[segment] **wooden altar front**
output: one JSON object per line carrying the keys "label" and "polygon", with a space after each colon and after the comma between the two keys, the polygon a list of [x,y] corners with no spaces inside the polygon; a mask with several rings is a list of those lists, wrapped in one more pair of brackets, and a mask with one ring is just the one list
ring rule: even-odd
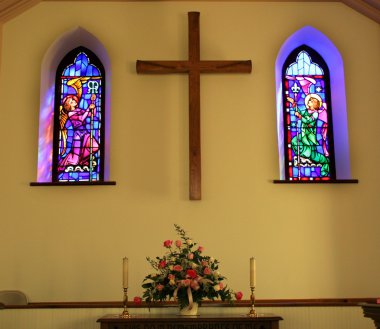
{"label": "wooden altar front", "polygon": [[130,318],[122,318],[118,315],[107,315],[97,320],[100,324],[100,329],[279,329],[279,321],[283,319],[279,316],[268,314],[261,315],[257,317],[250,317],[246,315],[211,315],[189,316],[167,315],[134,315]]}

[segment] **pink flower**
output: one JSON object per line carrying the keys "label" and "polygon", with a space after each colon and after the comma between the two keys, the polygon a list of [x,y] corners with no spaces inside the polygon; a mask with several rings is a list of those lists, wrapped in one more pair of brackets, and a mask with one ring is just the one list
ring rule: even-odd
{"label": "pink flower", "polygon": [[235,297],[237,300],[241,300],[243,296],[243,293],[240,291],[235,293]]}
{"label": "pink flower", "polygon": [[163,247],[170,248],[173,242],[172,240],[165,240],[163,244],[165,246]]}
{"label": "pink flower", "polygon": [[190,284],[190,287],[194,290],[196,291],[197,290],[200,288],[199,284],[196,280],[192,280]]}
{"label": "pink flower", "polygon": [[224,286],[222,282],[219,283],[220,289],[223,289]]}
{"label": "pink flower", "polygon": [[160,268],[164,268],[166,265],[167,264],[165,260],[161,260],[159,263],[158,267]]}
{"label": "pink flower", "polygon": [[170,280],[174,280],[175,278],[176,277],[172,274],[168,274],[168,279]]}
{"label": "pink flower", "polygon": [[202,267],[203,266],[207,266],[208,264],[208,262],[204,260],[201,262]]}
{"label": "pink flower", "polygon": [[198,252],[200,253],[204,251],[204,247],[200,246],[198,248]]}
{"label": "pink flower", "polygon": [[188,255],[188,259],[192,260],[194,258],[194,254],[193,253],[189,253]]}
{"label": "pink flower", "polygon": [[196,271],[192,269],[188,269],[186,273],[188,277],[189,276],[192,280],[193,279],[197,277],[197,275]]}
{"label": "pink flower", "polygon": [[190,285],[191,281],[190,279],[186,279],[181,281],[182,285],[186,287]]}
{"label": "pink flower", "polygon": [[158,291],[162,291],[164,288],[165,287],[161,284],[158,284],[156,287],[156,288]]}
{"label": "pink flower", "polygon": [[180,248],[182,244],[181,240],[177,240],[176,239],[175,244],[178,248]]}
{"label": "pink flower", "polygon": [[142,298],[138,296],[134,297],[134,300],[133,300],[136,305],[140,305],[142,302]]}
{"label": "pink flower", "polygon": [[204,271],[202,272],[206,275],[210,275],[211,273],[211,269],[209,267],[205,267]]}
{"label": "pink flower", "polygon": [[181,269],[183,269],[181,265],[174,265],[173,268],[173,270],[179,272],[183,270]]}

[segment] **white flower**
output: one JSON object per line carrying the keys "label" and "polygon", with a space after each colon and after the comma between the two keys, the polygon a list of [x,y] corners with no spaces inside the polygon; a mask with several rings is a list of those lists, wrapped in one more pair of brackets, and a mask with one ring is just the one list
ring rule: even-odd
{"label": "white flower", "polygon": [[214,271],[213,274],[214,278],[218,278],[220,276],[220,272],[218,271]]}
{"label": "white flower", "polygon": [[186,241],[187,246],[188,245],[192,245],[193,243],[193,241],[189,239],[187,240]]}

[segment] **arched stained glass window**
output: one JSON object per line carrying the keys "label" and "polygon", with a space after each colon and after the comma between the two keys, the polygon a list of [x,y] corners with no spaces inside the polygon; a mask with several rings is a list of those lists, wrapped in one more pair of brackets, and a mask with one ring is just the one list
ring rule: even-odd
{"label": "arched stained glass window", "polygon": [[53,166],[52,170],[53,182],[90,182],[103,181],[104,177],[104,111],[105,72],[102,64],[96,55],[85,47],[78,47],[69,52],[60,63],[56,72],[54,114]]}
{"label": "arched stained glass window", "polygon": [[285,159],[285,174],[287,180],[330,180],[335,179],[335,166],[332,119],[332,108],[330,92],[330,77],[328,68],[322,57],[310,47],[302,45],[290,53],[285,62],[282,69],[283,87],[283,112]]}

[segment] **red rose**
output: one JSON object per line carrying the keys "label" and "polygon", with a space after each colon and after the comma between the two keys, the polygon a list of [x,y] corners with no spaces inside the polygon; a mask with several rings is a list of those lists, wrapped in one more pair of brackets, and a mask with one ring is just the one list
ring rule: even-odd
{"label": "red rose", "polygon": [[140,305],[142,302],[142,298],[138,296],[134,297],[134,302],[136,305]]}
{"label": "red rose", "polygon": [[181,269],[183,269],[181,265],[174,265],[173,268],[173,270],[179,272],[183,270]]}
{"label": "red rose", "polygon": [[192,280],[193,279],[197,277],[197,275],[196,271],[192,269],[188,269],[186,273],[188,277],[189,276]]}
{"label": "red rose", "polygon": [[161,260],[159,263],[158,267],[160,268],[164,268],[166,265],[167,264],[165,260]]}
{"label": "red rose", "polygon": [[173,242],[172,240],[166,240],[167,241],[164,241],[163,245],[165,246],[163,247],[170,248]]}
{"label": "red rose", "polygon": [[237,300],[241,300],[243,296],[243,293],[240,291],[235,293],[235,297]]}
{"label": "red rose", "polygon": [[200,253],[204,251],[204,247],[200,246],[198,248],[198,252]]}

